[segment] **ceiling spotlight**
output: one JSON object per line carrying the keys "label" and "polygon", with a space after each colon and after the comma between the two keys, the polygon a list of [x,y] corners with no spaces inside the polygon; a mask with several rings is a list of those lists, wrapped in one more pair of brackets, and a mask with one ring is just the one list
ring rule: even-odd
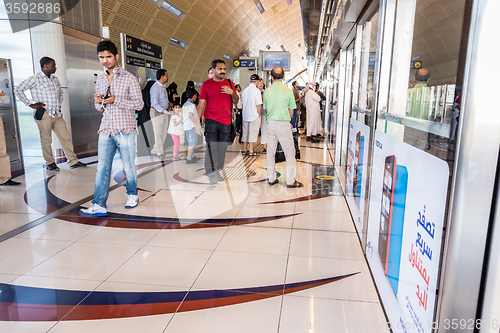
{"label": "ceiling spotlight", "polygon": [[271,48],[269,44],[267,44],[266,47],[268,50]]}
{"label": "ceiling spotlight", "polygon": [[242,55],[243,57],[247,57],[249,56],[245,53],[243,53]]}
{"label": "ceiling spotlight", "polygon": [[280,45],[280,47],[282,51],[286,51],[284,46],[282,45]]}
{"label": "ceiling spotlight", "polygon": [[298,43],[298,47],[301,47],[301,43]]}
{"label": "ceiling spotlight", "polygon": [[226,54],[225,53],[223,57],[227,59],[231,59],[232,58],[228,55]]}

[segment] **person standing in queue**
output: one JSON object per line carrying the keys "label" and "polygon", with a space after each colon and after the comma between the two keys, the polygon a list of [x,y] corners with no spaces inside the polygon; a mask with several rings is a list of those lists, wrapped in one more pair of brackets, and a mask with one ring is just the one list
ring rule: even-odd
{"label": "person standing in queue", "polygon": [[268,144],[267,163],[268,181],[270,185],[276,185],[280,181],[276,178],[275,163],[275,154],[278,142],[279,141],[285,154],[286,162],[286,178],[287,188],[296,188],[305,186],[302,183],[296,180],[296,174],[297,172],[291,121],[296,104],[293,92],[283,84],[284,70],[280,67],[276,67],[270,72],[274,82],[265,90],[263,102],[263,107],[266,111]]}
{"label": "person standing in queue", "polygon": [[230,130],[232,119],[231,111],[233,104],[237,104],[239,99],[233,83],[229,81],[225,78],[226,66],[223,60],[217,59],[212,62],[213,78],[203,82],[200,92],[198,108],[198,115],[205,124],[205,135],[207,146],[205,157],[205,170],[206,174],[209,178],[210,184],[214,185],[224,180],[220,172],[223,169],[226,151],[230,140]]}

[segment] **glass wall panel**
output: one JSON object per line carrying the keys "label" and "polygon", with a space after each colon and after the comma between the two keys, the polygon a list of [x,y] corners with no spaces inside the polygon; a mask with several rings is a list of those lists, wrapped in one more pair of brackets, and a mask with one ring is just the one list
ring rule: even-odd
{"label": "glass wall panel", "polygon": [[[375,102],[373,85],[376,72],[371,72],[371,62],[383,53],[391,52],[391,64],[387,103],[387,108],[381,107],[386,101],[379,101],[378,112],[370,114],[376,118],[370,161],[369,192],[366,245],[366,256],[385,309],[394,332],[410,332],[429,333],[433,330],[443,245],[442,241],[445,236],[450,184],[455,153],[456,123],[460,113],[461,78],[459,64],[465,55],[460,46],[467,43],[467,29],[462,33],[462,25],[465,12],[465,0],[382,0],[383,8],[394,8],[394,12],[380,11],[385,17],[376,15],[363,26],[363,45],[360,64],[359,119],[366,121]],[[392,40],[391,49],[378,50],[368,43],[377,40],[372,31],[381,17],[386,23],[384,37]],[[353,137],[354,165],[357,160],[357,138]],[[352,176],[356,185],[356,169]]]}
{"label": "glass wall panel", "polygon": [[375,69],[377,42],[378,13],[374,12],[364,23],[357,26],[357,33],[353,71],[353,86],[351,98],[352,111],[349,121],[349,131],[347,163],[345,185],[345,195],[360,239],[362,242],[366,231],[365,217],[367,190],[367,182],[371,133],[370,122],[375,94]]}
{"label": "glass wall panel", "polygon": [[[11,59],[13,72],[14,85],[17,85],[25,79],[34,74],[34,67],[32,55],[31,40],[29,31],[25,30],[14,33],[12,31],[10,23],[6,16],[4,4],[0,2],[0,56],[4,58]],[[19,124],[25,165],[30,164],[30,156],[41,156],[41,147],[38,129],[33,119],[33,110],[16,98],[16,103],[18,114]],[[29,90],[26,94],[30,97]]]}

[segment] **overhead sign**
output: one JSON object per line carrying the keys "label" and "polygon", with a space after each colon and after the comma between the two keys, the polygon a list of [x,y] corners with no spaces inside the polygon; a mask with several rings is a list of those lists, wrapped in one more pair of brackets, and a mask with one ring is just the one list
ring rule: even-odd
{"label": "overhead sign", "polygon": [[137,66],[139,67],[143,67],[147,64],[146,63],[145,59],[129,56],[127,56],[126,59],[127,64]]}
{"label": "overhead sign", "polygon": [[159,62],[157,62],[146,60],[146,68],[154,69],[157,70],[161,69],[161,63]]}
{"label": "overhead sign", "polygon": [[412,61],[411,64],[411,69],[418,69],[422,68],[422,61]]}
{"label": "overhead sign", "polygon": [[283,70],[288,71],[290,70],[291,56],[290,52],[268,51],[270,52],[262,52],[263,56],[263,70],[268,71],[272,70],[275,67],[281,67]]}
{"label": "overhead sign", "polygon": [[162,47],[133,37],[128,35],[126,37],[126,43],[127,51],[133,52],[160,59],[162,59]]}
{"label": "overhead sign", "polygon": [[233,62],[233,67],[256,67],[256,59],[235,59]]}

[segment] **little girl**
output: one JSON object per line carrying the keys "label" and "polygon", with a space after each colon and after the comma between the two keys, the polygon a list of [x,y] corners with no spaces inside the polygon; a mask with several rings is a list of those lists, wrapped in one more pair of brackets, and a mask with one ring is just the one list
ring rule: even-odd
{"label": "little girl", "polygon": [[174,115],[171,117],[168,129],[168,133],[171,134],[174,143],[173,154],[172,160],[180,160],[181,158],[178,153],[179,149],[180,141],[180,136],[183,130],[183,122],[181,112],[180,114],[181,109],[179,105],[174,105]]}

